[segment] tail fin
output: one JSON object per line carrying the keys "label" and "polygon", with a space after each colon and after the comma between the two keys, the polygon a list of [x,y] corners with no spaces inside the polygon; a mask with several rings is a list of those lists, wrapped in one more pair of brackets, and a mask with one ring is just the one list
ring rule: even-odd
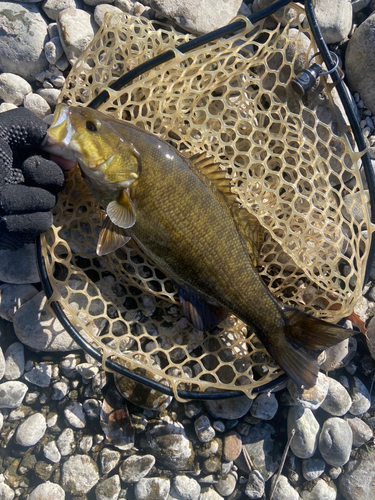
{"label": "tail fin", "polygon": [[312,388],[316,383],[319,371],[319,366],[317,360],[318,356],[323,350],[336,344],[355,334],[353,330],[346,329],[340,326],[323,321],[296,309],[286,308],[283,311],[285,322],[284,332],[286,341],[284,347],[276,349],[270,349],[271,354],[286,373],[296,384],[305,388]]}

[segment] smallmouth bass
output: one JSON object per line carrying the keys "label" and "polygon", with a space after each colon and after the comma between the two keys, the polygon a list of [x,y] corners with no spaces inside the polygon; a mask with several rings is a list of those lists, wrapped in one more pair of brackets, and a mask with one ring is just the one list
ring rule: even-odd
{"label": "smallmouth bass", "polygon": [[353,331],[331,324],[291,307],[279,303],[263,284],[254,266],[255,250],[246,238],[244,224],[238,214],[239,210],[225,173],[203,155],[186,158],[166,142],[130,123],[117,120],[92,109],[59,104],[44,145],[46,151],[72,161],[78,161],[83,176],[90,190],[107,213],[98,242],[97,253],[102,255],[112,252],[133,238],[146,254],[177,283],[184,314],[195,327],[202,330],[209,329],[224,319],[228,310],[251,327],[270,354],[297,385],[309,388],[315,385],[319,370],[317,358],[321,351],[353,335]]}

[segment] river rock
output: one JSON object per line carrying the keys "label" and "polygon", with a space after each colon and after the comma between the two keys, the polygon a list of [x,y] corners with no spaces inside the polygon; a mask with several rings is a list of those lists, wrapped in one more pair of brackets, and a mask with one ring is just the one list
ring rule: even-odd
{"label": "river rock", "polygon": [[215,8],[212,8],[212,3],[208,0],[193,0],[176,2],[173,0],[152,0],[144,3],[149,4],[159,15],[173,20],[186,31],[200,34],[207,33],[230,23],[233,18],[237,15],[243,0],[215,0]]}
{"label": "river rock", "polygon": [[175,490],[180,497],[184,500],[196,500],[199,498],[201,491],[201,487],[199,483],[194,479],[184,475],[177,475],[174,479],[173,485]]}
{"label": "river rock", "polygon": [[321,370],[325,372],[329,372],[334,370],[342,366],[342,362],[349,352],[349,339],[345,339],[345,340],[333,346],[326,349],[325,351],[326,355],[326,359],[321,365]]}
{"label": "river rock", "polygon": [[138,456],[134,455],[124,460],[120,466],[119,471],[120,476],[122,481],[126,483],[135,483],[139,481],[147,475],[155,464],[155,457],[151,455]]}
{"label": "river rock", "polygon": [[44,0],[42,7],[47,16],[51,19],[55,21],[57,20],[59,13],[66,9],[73,8],[78,8],[82,7],[82,2],[75,0]]}
{"label": "river rock", "polygon": [[21,382],[17,381],[11,381],[0,384],[0,408],[17,408],[21,403],[26,394],[28,389],[27,385]]}
{"label": "river rock", "polygon": [[325,464],[324,460],[316,458],[311,458],[302,461],[302,472],[304,477],[307,481],[311,481],[316,479],[321,476],[324,472],[325,468]]}
{"label": "river rock", "polygon": [[278,409],[278,403],[276,397],[274,393],[265,393],[257,395],[250,410],[250,414],[254,417],[263,420],[272,420],[274,417]]}
{"label": "river rock", "polygon": [[29,382],[37,386],[42,387],[49,387],[51,379],[52,373],[52,367],[50,364],[41,362],[25,374],[24,378]]}
{"label": "river rock", "polygon": [[5,73],[12,73],[20,76],[30,82],[35,81],[35,74],[42,71],[48,67],[48,63],[43,50],[45,43],[48,39],[47,24],[39,12],[38,7],[32,4],[25,4],[10,2],[0,2],[0,24],[1,28],[0,47],[0,72]]}
{"label": "river rock", "polygon": [[347,418],[346,420],[350,427],[352,431],[353,435],[353,446],[359,447],[373,438],[373,431],[362,419],[355,417],[353,418]]}
{"label": "river rock", "polygon": [[108,448],[103,448],[100,453],[100,458],[101,470],[103,475],[107,474],[113,470],[117,466],[120,461],[121,457],[121,453],[119,451],[110,449]]}
{"label": "river rock", "polygon": [[48,103],[41,95],[34,93],[30,93],[25,96],[23,103],[24,107],[32,112],[41,119],[42,119],[51,113],[51,109]]}
{"label": "river rock", "polygon": [[196,434],[198,438],[201,442],[206,443],[214,439],[215,435],[215,431],[211,425],[210,421],[208,417],[204,415],[202,415],[195,420],[194,425]]}
{"label": "river rock", "polygon": [[[315,13],[323,36],[327,44],[340,42],[346,38],[349,34],[352,26],[352,7],[351,2],[347,2],[346,0],[332,0],[328,3],[324,0],[316,0]],[[304,27],[308,26],[307,18],[303,24]]]}
{"label": "river rock", "polygon": [[329,464],[335,466],[341,466],[348,462],[352,446],[353,438],[352,431],[348,423],[344,420],[336,416],[325,421],[322,428],[319,438],[319,450],[324,460]]}
{"label": "river rock", "polygon": [[5,360],[3,352],[1,346],[0,347],[0,382],[4,376],[5,370]]}
{"label": "river rock", "polygon": [[24,99],[27,94],[32,92],[32,88],[30,84],[23,78],[19,76],[12,73],[4,73],[0,75],[0,99],[8,103],[12,103],[18,106],[22,104]]}
{"label": "river rock", "polygon": [[15,313],[13,323],[15,332],[19,340],[24,344],[36,351],[70,351],[80,348],[72,339],[55,316],[51,312],[47,305],[47,300],[43,291],[35,296],[25,304]]}
{"label": "river rock", "polygon": [[302,500],[336,500],[337,495],[336,488],[331,485],[327,484],[327,482],[322,479],[318,479],[312,486],[308,486],[308,489],[303,491],[301,495]]}
{"label": "river rock", "polygon": [[315,452],[317,448],[320,427],[313,413],[310,409],[298,406],[296,407],[291,407],[289,410],[287,422],[288,432],[288,437],[290,437],[293,429],[295,429],[295,434],[291,443],[291,449],[297,457],[305,459],[310,458]]}
{"label": "river rock", "polygon": [[29,496],[29,500],[65,500],[65,493],[63,489],[57,484],[53,483],[47,480],[46,482],[39,485],[31,492]]}
{"label": "river rock", "polygon": [[107,390],[100,413],[100,424],[109,442],[118,449],[125,450],[131,449],[134,445],[135,432],[132,426],[129,414],[125,401],[114,388]]}
{"label": "river rock", "polygon": [[251,427],[247,436],[243,436],[242,441],[255,467],[261,474],[266,482],[275,472],[278,468],[281,460],[280,447],[280,443],[272,437],[275,433],[275,430],[273,426],[267,422],[263,422],[259,424]]}
{"label": "river rock", "polygon": [[15,380],[21,377],[24,372],[25,366],[24,348],[23,344],[19,342],[15,342],[8,347],[4,355],[5,359],[5,371],[4,375],[5,379],[10,380]]}
{"label": "river rock", "polygon": [[290,394],[294,401],[311,410],[315,410],[320,407],[327,395],[329,386],[329,382],[327,376],[320,372],[318,376],[317,382],[315,386],[310,389],[303,389],[297,386],[293,381],[289,379],[287,383],[287,387]]}
{"label": "river rock", "polygon": [[76,401],[72,401],[66,405],[64,409],[64,416],[70,426],[79,429],[83,429],[86,425],[86,418],[83,409],[82,404]]}
{"label": "river rock", "polygon": [[170,480],[162,478],[156,477],[154,478],[144,478],[139,481],[135,486],[134,492],[136,500],[147,500],[151,499],[158,500],[167,500],[170,490]]}
{"label": "river rock", "polygon": [[26,447],[34,446],[44,435],[47,427],[45,417],[40,413],[35,413],[26,419],[17,429],[15,437],[15,441],[20,445]]}
{"label": "river rock", "polygon": [[249,473],[248,480],[245,489],[245,495],[251,499],[259,499],[263,497],[265,490],[265,483],[264,479],[258,470],[254,470]]}
{"label": "river rock", "polygon": [[103,481],[97,486],[95,490],[96,500],[118,500],[121,489],[120,478],[117,474]]}
{"label": "river rock", "polygon": [[375,11],[355,30],[348,44],[345,56],[345,63],[346,75],[348,79],[349,86],[353,92],[359,92],[368,109],[375,113],[375,54],[373,50],[373,40],[375,36]]}
{"label": "river rock", "polygon": [[60,90],[56,88],[42,88],[37,90],[37,94],[41,96],[49,105],[53,107],[57,105],[58,101],[58,98],[60,94]]}
{"label": "river rock", "polygon": [[340,493],[344,496],[346,500],[368,500],[374,497],[375,487],[375,463],[374,452],[363,449],[359,449],[354,459],[351,460],[345,467],[345,474],[342,474],[339,479],[339,487]]}
{"label": "river rock", "polygon": [[242,450],[242,441],[241,437],[236,431],[231,431],[226,434],[224,438],[223,449],[223,456],[224,460],[229,461],[233,461],[237,459],[240,454]]}
{"label": "river rock", "polygon": [[58,36],[51,38],[46,44],[44,48],[44,51],[47,59],[50,64],[55,64],[60,57],[62,57],[64,53],[64,50],[59,36]]}
{"label": "river rock", "polygon": [[70,63],[73,64],[84,51],[93,38],[98,28],[93,18],[89,13],[79,9],[69,8],[62,11],[58,16],[57,23],[60,39],[66,55]]}
{"label": "river rock", "polygon": [[61,433],[57,440],[57,446],[62,456],[67,456],[72,453],[75,449],[75,439],[73,430],[70,428],[65,428]]}
{"label": "river rock", "polygon": [[[31,243],[25,245],[19,249],[15,250],[0,250],[0,281],[13,284],[24,284],[39,283],[40,281],[36,257],[35,243]],[[4,4],[0,3],[0,9]],[[1,42],[1,36],[0,38],[0,44]]]}
{"label": "river rock", "polygon": [[369,392],[366,386],[362,382],[359,378],[354,376],[351,385],[351,391],[352,403],[351,407],[349,411],[352,415],[358,416],[368,411],[371,405],[371,397]]}
{"label": "river rock", "polygon": [[330,414],[334,416],[342,416],[346,414],[349,410],[352,404],[352,400],[349,394],[343,385],[339,382],[334,379],[329,377],[328,379],[329,383],[329,387],[326,398],[321,405],[321,408]]}
{"label": "river rock", "polygon": [[[287,477],[283,475],[280,475],[277,481],[277,484],[273,496],[273,500],[300,500],[300,497],[297,491],[293,487],[290,483]],[[272,489],[277,478],[275,475],[271,480],[271,487]]]}
{"label": "river rock", "polygon": [[113,15],[117,15],[122,14],[122,10],[112,5],[108,5],[103,2],[101,2],[101,4],[96,6],[96,7],[94,11],[94,19],[99,27],[103,24],[104,18],[107,12],[108,12]]}
{"label": "river rock", "polygon": [[238,419],[244,416],[250,409],[253,403],[253,400],[244,395],[239,397],[231,398],[229,405],[227,400],[208,400],[204,401],[204,405],[212,417],[218,419],[222,418],[224,419],[233,420]]}
{"label": "river rock", "polygon": [[33,285],[29,284],[18,285],[14,284],[5,283],[0,286],[0,316],[8,321],[12,322],[15,312],[25,303],[33,297],[38,294],[38,291]]}
{"label": "river rock", "polygon": [[49,442],[43,446],[43,453],[45,457],[53,463],[59,463],[61,459],[61,455],[58,449],[57,445],[55,441],[51,441]]}
{"label": "river rock", "polygon": [[64,489],[72,495],[83,495],[90,491],[95,486],[99,480],[99,475],[97,466],[93,459],[87,455],[76,455],[71,457],[62,465],[61,474],[61,484]]}
{"label": "river rock", "polygon": [[141,438],[140,443],[142,449],[154,455],[156,459],[166,466],[174,470],[180,470],[185,469],[192,462],[194,455],[192,445],[186,436],[184,428],[181,423],[173,422],[169,417],[165,417],[158,422],[148,426],[147,431],[147,435]]}

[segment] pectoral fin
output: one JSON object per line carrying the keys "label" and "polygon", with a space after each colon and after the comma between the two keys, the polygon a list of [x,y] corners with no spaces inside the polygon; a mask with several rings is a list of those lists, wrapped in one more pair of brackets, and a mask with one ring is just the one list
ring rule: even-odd
{"label": "pectoral fin", "polygon": [[184,314],[190,323],[196,328],[200,330],[208,330],[221,322],[227,317],[227,313],[226,309],[219,305],[209,304],[201,297],[200,297],[191,289],[189,287],[180,285],[178,290]]}
{"label": "pectoral fin", "polygon": [[115,225],[125,229],[129,228],[133,226],[136,220],[136,215],[134,206],[130,198],[126,192],[126,190],[122,190],[117,199],[109,203],[106,209],[107,214],[110,219]]}
{"label": "pectoral fin", "polygon": [[123,246],[131,239],[126,233],[124,229],[117,226],[112,222],[108,216],[107,216],[104,221],[99,238],[97,246],[97,254],[101,256],[112,252]]}

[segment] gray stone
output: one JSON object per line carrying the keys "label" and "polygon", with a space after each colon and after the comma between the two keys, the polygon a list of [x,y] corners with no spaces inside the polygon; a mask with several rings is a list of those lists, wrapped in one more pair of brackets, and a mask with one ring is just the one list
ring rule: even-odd
{"label": "gray stone", "polygon": [[148,500],[151,498],[154,500],[167,500],[170,490],[170,480],[157,477],[153,478],[144,478],[139,481],[135,486],[134,491],[136,500]]}
{"label": "gray stone", "polygon": [[274,393],[265,393],[257,395],[250,410],[251,415],[262,420],[269,420],[273,419],[278,409],[278,403]]}
{"label": "gray stone", "polygon": [[24,348],[23,344],[19,342],[15,342],[8,347],[4,355],[5,359],[5,371],[4,375],[5,379],[10,380],[15,380],[21,377],[24,372],[25,365]]}
{"label": "gray stone", "polygon": [[[298,493],[289,482],[286,476],[280,475],[275,489],[274,491],[273,500],[300,500],[300,497]],[[276,480],[276,475],[271,480],[271,487],[273,487]]]}
{"label": "gray stone", "polygon": [[17,408],[21,403],[26,394],[28,389],[27,385],[21,382],[17,381],[11,381],[0,384],[0,408]]}
{"label": "gray stone", "polygon": [[182,424],[172,421],[169,417],[165,417],[159,422],[148,426],[147,431],[147,435],[141,438],[140,445],[143,450],[149,452],[158,460],[166,466],[174,470],[178,470],[185,469],[193,459],[194,455],[191,443],[187,438]]}
{"label": "gray stone", "polygon": [[83,0],[86,5],[92,6],[96,6],[100,4],[106,5],[104,4],[110,4],[114,3],[114,0]]}
{"label": "gray stone", "polygon": [[328,392],[329,384],[328,377],[320,372],[318,378],[316,385],[310,389],[306,390],[299,387],[292,381],[288,379],[287,386],[288,390],[290,394],[294,401],[300,403],[302,406],[311,410],[315,410],[320,407],[326,396]]}
{"label": "gray stone", "polygon": [[57,440],[57,446],[62,456],[67,456],[72,453],[75,449],[75,442],[74,433],[72,429],[70,428],[65,428],[61,433]]}
{"label": "gray stone", "polygon": [[125,401],[113,387],[112,389],[107,390],[102,405],[100,416],[100,425],[108,441],[117,448],[123,450],[131,449],[134,445],[135,435],[135,431],[132,425],[128,409]]}
{"label": "gray stone", "polygon": [[79,447],[82,452],[88,454],[92,448],[93,444],[93,437],[89,435],[87,435],[82,437],[79,443]]}
{"label": "gray stone", "polygon": [[51,38],[49,42],[47,42],[44,48],[44,51],[47,59],[50,64],[54,65],[57,61],[59,59],[63,56],[64,52],[64,50],[61,42],[59,36],[58,36]]}
{"label": "gray stone", "polygon": [[0,484],[0,496],[1,500],[13,500],[15,495],[13,489],[3,482],[1,483]]}
{"label": "gray stone", "polygon": [[56,106],[58,102],[58,98],[60,94],[60,90],[59,89],[51,88],[42,88],[37,90],[37,94],[43,97],[50,106]]}
{"label": "gray stone", "polygon": [[342,366],[342,362],[348,354],[349,350],[349,339],[345,339],[345,340],[329,348],[325,349],[326,357],[325,361],[321,364],[321,370],[327,372],[332,371]]}
{"label": "gray stone", "polygon": [[371,405],[371,397],[369,392],[366,387],[358,377],[353,377],[353,382],[351,385],[351,390],[352,404],[349,412],[353,415],[357,416],[367,412]]}
{"label": "gray stone", "polygon": [[47,29],[47,24],[39,12],[38,7],[32,4],[18,4],[11,2],[0,2],[0,24],[1,28],[0,47],[0,72],[5,73],[13,73],[22,77],[28,81],[34,81],[36,72],[37,73],[49,67],[43,51],[43,48],[48,36]]}
{"label": "gray stone", "polygon": [[33,93],[30,93],[25,96],[24,101],[24,107],[33,112],[37,116],[42,119],[51,113],[51,109],[49,105],[45,99],[41,95]]}
{"label": "gray stone", "polygon": [[271,437],[276,433],[274,427],[270,424],[266,422],[261,423],[251,427],[247,436],[243,436],[242,441],[254,465],[255,469],[259,471],[266,482],[278,469],[281,460],[280,447],[280,443]]}
{"label": "gray stone", "polygon": [[[30,243],[17,250],[0,250],[0,281],[13,284],[24,284],[39,283],[40,281],[36,257],[35,243]],[[2,5],[5,5],[0,3],[0,10]]]}
{"label": "gray stone", "polygon": [[64,416],[70,426],[80,429],[84,428],[86,424],[86,418],[83,409],[82,404],[75,401],[71,401],[64,409]]}
{"label": "gray stone", "polygon": [[119,473],[122,481],[126,483],[136,483],[147,475],[155,464],[155,457],[151,455],[147,455],[139,456],[134,455],[125,459],[122,463],[119,468]]}
{"label": "gray stone", "polygon": [[12,73],[4,73],[0,75],[0,99],[1,99],[8,103],[11,103],[17,106],[22,105],[24,98],[27,94],[32,92],[32,88],[30,84],[23,78],[19,76]]}
{"label": "gray stone", "polygon": [[61,458],[61,455],[58,449],[57,445],[55,441],[51,441],[49,442],[43,446],[43,453],[46,459],[50,460],[52,463],[56,463],[60,462]]}
{"label": "gray stone", "polygon": [[351,0],[353,11],[353,13],[356,13],[367,7],[371,0]]}
{"label": "gray stone", "polygon": [[180,495],[181,499],[186,500],[196,500],[199,496],[201,492],[201,487],[199,483],[194,479],[184,475],[177,475],[174,479],[173,485],[178,495]]}
{"label": "gray stone", "polygon": [[34,446],[44,435],[47,427],[45,418],[43,414],[39,413],[35,413],[26,419],[17,429],[15,437],[15,441],[20,445],[26,447]]}
{"label": "gray stone", "polygon": [[93,459],[87,455],[76,455],[71,457],[62,465],[61,474],[61,484],[64,489],[72,495],[83,495],[90,491],[99,481],[99,475],[97,466]]}
{"label": "gray stone", "polygon": [[353,436],[353,446],[359,447],[373,438],[373,430],[362,420],[356,417],[353,418],[349,418],[345,421],[347,421],[352,430]]}
{"label": "gray stone", "polygon": [[0,316],[8,321],[12,322],[15,312],[25,303],[37,294],[38,290],[34,286],[30,284],[25,284],[19,285],[13,284],[5,283],[0,286]]}
{"label": "gray stone", "polygon": [[49,481],[47,481],[37,486],[29,495],[29,500],[65,500],[65,493],[63,489],[57,484],[53,483]]}
{"label": "gray stone", "polygon": [[209,32],[230,23],[232,19],[236,16],[241,6],[242,0],[217,0],[213,10],[211,0],[192,0],[177,2],[173,0],[148,0],[146,3],[152,7],[156,12],[162,16],[174,20],[180,26],[187,31],[200,34]]}
{"label": "gray stone", "polygon": [[214,489],[210,488],[209,489],[201,493],[199,500],[223,500],[223,497],[217,493]]}
{"label": "gray stone", "polygon": [[[120,462],[121,454],[120,452],[116,450],[112,450],[108,448],[103,448],[100,453],[100,458],[101,470],[103,475],[110,473],[118,464]],[[121,472],[121,467],[120,470]]]}
{"label": "gray stone", "polygon": [[[42,83],[45,88],[50,88],[54,87],[59,88],[63,87],[65,82],[65,78],[61,70],[55,66],[51,66],[51,68],[36,75],[35,79]],[[61,57],[59,60],[60,61]]]}
{"label": "gray stone", "polygon": [[225,497],[230,495],[232,494],[236,487],[237,481],[237,475],[233,472],[231,472],[227,474],[222,474],[219,478],[217,484],[216,482],[215,487],[219,494],[220,494]]}
{"label": "gray stone", "polygon": [[66,55],[70,63],[73,64],[84,51],[92,40],[98,28],[92,16],[87,12],[72,7],[61,12],[58,17],[57,22],[60,38]]}
{"label": "gray stone", "polygon": [[76,366],[76,370],[80,375],[86,379],[91,379],[95,377],[95,376],[99,371],[99,367],[95,366],[91,363],[82,363]]}
{"label": "gray stone", "polygon": [[13,323],[15,332],[19,340],[24,344],[36,351],[69,351],[79,349],[79,346],[74,342],[58,320],[51,312],[47,305],[47,300],[43,291],[35,296],[25,304],[15,313]]}
{"label": "gray stone", "polygon": [[345,65],[346,73],[351,90],[359,92],[362,98],[365,102],[368,109],[375,113],[375,81],[373,71],[375,67],[375,54],[373,50],[373,41],[375,34],[375,13],[372,13],[355,31],[348,44],[345,56]]}
{"label": "gray stone", "polygon": [[85,400],[82,406],[88,418],[92,419],[97,418],[99,418],[101,410],[101,402],[95,399],[89,399]]}
{"label": "gray stone", "polygon": [[348,423],[344,420],[336,416],[325,421],[322,428],[319,438],[319,450],[324,460],[329,464],[335,466],[341,466],[348,462],[353,442],[352,431]]}
{"label": "gray stone", "polygon": [[68,394],[69,390],[69,385],[68,381],[64,380],[59,380],[61,381],[56,382],[52,385],[53,393],[51,399],[54,400],[59,401],[61,400]]}
{"label": "gray stone", "polygon": [[221,418],[229,420],[239,419],[248,413],[253,403],[253,400],[244,395],[239,397],[231,398],[231,404],[228,404],[228,400],[212,400],[204,401],[204,404],[211,416],[215,418]]}
{"label": "gray stone", "polygon": [[295,434],[291,443],[291,449],[297,457],[306,459],[312,457],[317,449],[320,427],[311,410],[310,409],[297,406],[299,407],[290,407],[287,420],[288,434],[289,438],[293,429],[295,429]]}
{"label": "gray stone", "polygon": [[115,475],[107,479],[106,479],[97,486],[95,490],[96,500],[117,500],[119,496],[120,490],[121,492],[120,477],[117,475]]}
{"label": "gray stone", "polygon": [[367,500],[374,498],[375,486],[375,461],[374,452],[360,449],[354,458],[345,466],[345,474],[342,474],[339,479],[339,487],[340,493],[344,496],[346,500]]}
{"label": "gray stone", "polygon": [[301,495],[302,500],[336,500],[337,494],[336,489],[328,484],[322,479],[318,479],[311,489],[304,490]]}
{"label": "gray stone", "polygon": [[78,8],[82,6],[81,2],[78,2],[74,0],[45,0],[42,6],[44,11],[50,19],[57,20],[59,13],[66,9],[71,8]]}
{"label": "gray stone", "polygon": [[196,434],[198,438],[201,442],[206,443],[212,440],[215,436],[215,431],[211,425],[210,426],[210,421],[208,417],[203,415],[199,417],[198,417],[194,423],[194,426]]}
{"label": "gray stone", "polygon": [[316,479],[321,476],[324,472],[325,468],[325,463],[323,459],[319,459],[310,458],[302,461],[302,472],[304,477],[307,481],[311,481]]}
{"label": "gray stone", "polygon": [[[331,0],[328,3],[324,0],[316,0],[315,13],[325,41],[329,44],[339,42],[343,40],[349,35],[352,25],[352,8],[351,3],[344,0]],[[309,26],[306,19],[303,24],[304,27]]]}
{"label": "gray stone", "polygon": [[52,373],[52,366],[49,364],[41,362],[30,370],[29,372],[25,373],[24,379],[37,386],[42,387],[49,387],[51,379]]}
{"label": "gray stone", "polygon": [[114,6],[106,4],[103,2],[99,5],[97,5],[94,11],[94,17],[95,21],[99,27],[101,26],[104,20],[105,14],[109,13],[112,15],[117,15],[122,14],[122,10]]}
{"label": "gray stone", "polygon": [[245,495],[251,499],[259,499],[263,497],[265,490],[265,483],[264,479],[258,470],[250,471],[247,483],[245,489]]}
{"label": "gray stone", "polygon": [[352,404],[351,398],[344,386],[334,379],[329,377],[329,387],[326,398],[321,405],[321,408],[330,414],[334,416],[342,416],[346,414],[349,410]]}

